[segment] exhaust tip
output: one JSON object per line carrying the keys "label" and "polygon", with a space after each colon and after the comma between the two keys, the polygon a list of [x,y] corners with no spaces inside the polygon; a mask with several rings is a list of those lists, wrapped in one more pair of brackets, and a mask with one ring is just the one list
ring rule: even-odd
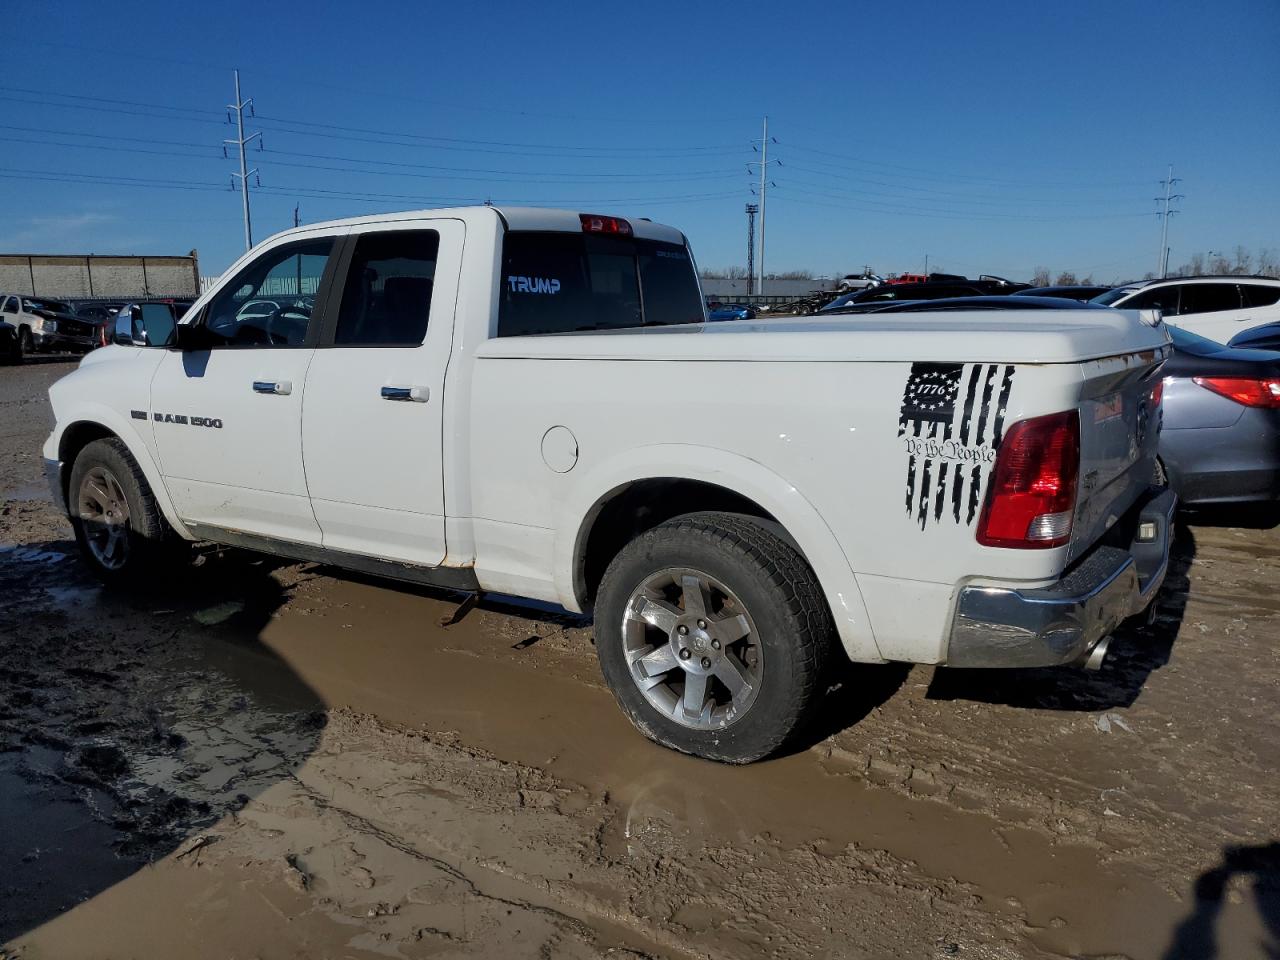
{"label": "exhaust tip", "polygon": [[1083,668],[1090,671],[1096,671],[1101,668],[1108,652],[1111,636],[1107,635],[1100,640],[1095,645],[1084,660],[1082,664]]}

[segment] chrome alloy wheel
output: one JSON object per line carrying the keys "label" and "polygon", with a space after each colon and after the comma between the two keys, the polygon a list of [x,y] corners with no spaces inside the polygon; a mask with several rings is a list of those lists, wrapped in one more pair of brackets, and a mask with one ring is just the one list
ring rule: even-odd
{"label": "chrome alloy wheel", "polygon": [[752,620],[740,600],[723,584],[702,572],[686,569],[665,569],[646,579],[634,589],[625,609],[621,633],[632,680],[651,705],[683,726],[706,731],[726,727],[745,715],[757,696],[762,680],[762,649]]}
{"label": "chrome alloy wheel", "polygon": [[129,542],[129,508],[124,492],[119,482],[110,470],[103,466],[95,466],[84,475],[77,497],[78,516],[82,523],[86,543],[95,560],[107,570],[118,570],[124,566],[128,558]]}

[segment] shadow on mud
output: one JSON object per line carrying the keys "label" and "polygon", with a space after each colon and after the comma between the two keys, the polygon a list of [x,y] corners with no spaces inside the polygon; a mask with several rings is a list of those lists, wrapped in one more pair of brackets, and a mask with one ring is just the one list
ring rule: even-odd
{"label": "shadow on mud", "polygon": [[184,845],[197,856],[203,830],[294,772],[314,750],[324,723],[323,704],[291,669],[257,641],[261,630],[287,598],[288,589],[272,576],[274,561],[242,554],[206,556],[200,565],[174,571],[151,588],[129,593],[105,591],[81,568],[70,540],[0,548],[0,726],[0,944],[8,943]]}
{"label": "shadow on mud", "polygon": [[1189,915],[1180,923],[1162,960],[1210,960],[1228,955],[1219,949],[1217,941],[1217,920],[1229,893],[1240,894],[1257,909],[1269,942],[1259,943],[1261,956],[1280,957],[1280,840],[1265,845],[1228,847],[1224,849],[1222,863],[1198,877],[1195,887],[1195,904]]}
{"label": "shadow on mud", "polygon": [[1195,533],[1180,520],[1177,525],[1165,582],[1156,599],[1155,621],[1148,625],[1135,618],[1117,629],[1103,667],[1095,672],[1070,667],[994,670],[939,668],[935,673],[926,697],[939,700],[965,700],[1027,708],[1090,712],[1129,706],[1136,701],[1151,674],[1167,664],[1181,628],[1188,598],[1191,568],[1196,552]]}

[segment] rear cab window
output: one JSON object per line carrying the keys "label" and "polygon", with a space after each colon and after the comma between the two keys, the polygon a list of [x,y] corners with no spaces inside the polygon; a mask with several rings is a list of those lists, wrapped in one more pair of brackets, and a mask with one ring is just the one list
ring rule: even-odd
{"label": "rear cab window", "polygon": [[704,322],[705,317],[692,258],[684,245],[648,239],[560,232],[510,231],[504,237],[498,330],[498,337],[582,332]]}

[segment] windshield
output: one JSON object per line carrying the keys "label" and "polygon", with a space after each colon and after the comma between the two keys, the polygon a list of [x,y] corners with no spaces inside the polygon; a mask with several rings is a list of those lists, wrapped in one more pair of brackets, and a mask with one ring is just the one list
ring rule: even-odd
{"label": "windshield", "polygon": [[1089,302],[1106,306],[1114,303],[1119,300],[1132,294],[1142,288],[1136,287],[1118,287],[1107,291],[1091,299]]}

